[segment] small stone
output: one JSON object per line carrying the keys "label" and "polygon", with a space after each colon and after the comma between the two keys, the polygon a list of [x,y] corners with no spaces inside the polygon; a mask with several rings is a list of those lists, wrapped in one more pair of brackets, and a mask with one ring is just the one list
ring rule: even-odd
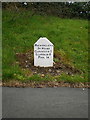
{"label": "small stone", "polygon": [[57,86],[52,86],[55,88],[57,88]]}
{"label": "small stone", "polygon": [[84,86],[84,84],[82,83],[79,84],[82,86]]}
{"label": "small stone", "polygon": [[83,90],[85,90],[84,87]]}
{"label": "small stone", "polygon": [[42,74],[41,73],[41,77],[44,77],[46,75]]}
{"label": "small stone", "polygon": [[58,86],[58,83],[55,83],[56,86]]}
{"label": "small stone", "polygon": [[17,56],[19,53],[16,53]]}
{"label": "small stone", "polygon": [[38,72],[35,71],[34,73],[36,74]]}
{"label": "small stone", "polygon": [[50,72],[53,70],[49,69],[49,73]]}
{"label": "small stone", "polygon": [[25,3],[24,1],[24,5],[27,5],[26,1]]}
{"label": "small stone", "polygon": [[27,68],[30,66],[26,65],[26,69]]}
{"label": "small stone", "polygon": [[44,86],[43,85],[39,85],[39,86],[36,87],[38,88],[44,88]]}
{"label": "small stone", "polygon": [[56,82],[58,80],[55,79],[54,81]]}
{"label": "small stone", "polygon": [[2,83],[0,83],[0,86],[2,86]]}
{"label": "small stone", "polygon": [[16,62],[16,64],[19,64],[19,62]]}
{"label": "small stone", "polygon": [[58,70],[55,72],[60,73],[60,71]]}

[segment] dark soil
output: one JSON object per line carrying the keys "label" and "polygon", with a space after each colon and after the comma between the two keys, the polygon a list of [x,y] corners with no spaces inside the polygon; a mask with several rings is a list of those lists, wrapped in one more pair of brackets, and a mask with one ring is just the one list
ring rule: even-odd
{"label": "dark soil", "polygon": [[33,74],[45,74],[43,75],[49,74],[53,76],[55,76],[59,75],[63,73],[65,73],[69,75],[77,74],[81,74],[81,71],[73,67],[68,64],[65,64],[62,57],[59,53],[55,53],[54,56],[54,58],[58,60],[57,62],[54,62],[53,67],[36,67],[34,66],[34,62],[33,51],[29,50],[28,52],[24,53],[16,53],[17,61],[18,61],[20,66],[24,69],[28,69],[27,68],[31,70]]}

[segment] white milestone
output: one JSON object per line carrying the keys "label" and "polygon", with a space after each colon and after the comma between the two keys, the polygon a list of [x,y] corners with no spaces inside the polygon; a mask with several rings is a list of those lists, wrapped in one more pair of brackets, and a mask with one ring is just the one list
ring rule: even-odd
{"label": "white milestone", "polygon": [[53,67],[53,53],[54,45],[45,37],[40,37],[38,41],[34,44],[34,66],[45,67]]}

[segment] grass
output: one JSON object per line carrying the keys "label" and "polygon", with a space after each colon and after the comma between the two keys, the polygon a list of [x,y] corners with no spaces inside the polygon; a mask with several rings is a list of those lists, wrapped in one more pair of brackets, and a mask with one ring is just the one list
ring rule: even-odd
{"label": "grass", "polygon": [[[2,21],[2,52],[3,54],[2,59],[3,65],[2,63],[3,77],[3,81],[8,81],[12,79],[17,79],[21,81],[28,81],[32,80],[35,81],[52,80],[57,79],[58,81],[60,80],[71,81],[76,82],[74,81],[83,82],[87,82],[88,80],[88,22],[87,20],[75,19],[62,19],[57,17],[51,16],[41,16],[36,14],[32,16],[30,11],[24,11],[14,12],[16,11],[3,10],[2,13],[3,14],[2,19],[3,23]],[[39,38],[40,37],[44,37],[44,36],[48,38],[54,45],[55,50],[58,50],[62,55],[68,57],[66,58],[70,60],[70,64],[71,64],[85,73],[81,74],[83,75],[78,75],[70,76],[65,74],[61,75],[56,78],[51,76],[47,76],[43,78],[37,75],[36,76],[34,75],[30,77],[25,76],[25,75],[19,66],[15,64],[16,60],[16,58],[15,54],[18,52],[24,52],[30,49],[33,49],[33,45]],[[58,61],[58,59],[53,59],[56,61]]]}

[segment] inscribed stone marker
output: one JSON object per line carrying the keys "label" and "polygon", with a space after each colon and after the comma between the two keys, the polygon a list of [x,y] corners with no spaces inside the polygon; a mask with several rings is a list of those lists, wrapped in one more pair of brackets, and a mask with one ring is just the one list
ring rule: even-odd
{"label": "inscribed stone marker", "polygon": [[52,67],[53,65],[53,44],[45,37],[40,37],[38,41],[34,44],[34,66],[47,67]]}

